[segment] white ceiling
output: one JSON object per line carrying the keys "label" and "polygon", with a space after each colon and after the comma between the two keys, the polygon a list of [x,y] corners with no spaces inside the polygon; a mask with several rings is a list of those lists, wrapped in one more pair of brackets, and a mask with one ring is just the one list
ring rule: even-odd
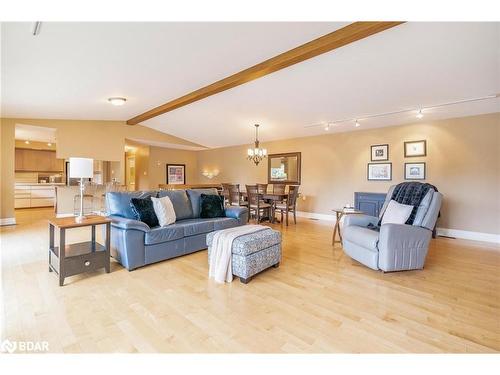
{"label": "white ceiling", "polygon": [[[147,121],[143,125],[195,142],[212,147],[251,143],[256,122],[261,124],[260,132],[262,141],[325,133],[322,126],[306,129],[308,125],[476,97],[500,92],[500,23],[407,23],[360,41]],[[43,23],[40,35],[32,37],[29,23],[2,24],[2,116],[14,117],[124,120],[341,27],[347,23]],[[425,119],[437,119],[500,111],[498,99],[425,111]],[[413,112],[363,121],[359,129],[393,125],[417,121]],[[113,107],[105,100],[112,96],[125,96],[128,100],[124,107]],[[355,131],[352,123],[337,125],[332,131]]]}

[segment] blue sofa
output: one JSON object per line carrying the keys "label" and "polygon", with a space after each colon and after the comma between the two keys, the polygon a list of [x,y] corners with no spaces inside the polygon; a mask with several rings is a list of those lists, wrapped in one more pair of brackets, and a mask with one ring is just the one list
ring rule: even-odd
{"label": "blue sofa", "polygon": [[[112,219],[111,230],[111,255],[129,271],[145,265],[188,254],[207,248],[206,241],[207,234],[214,231],[247,224],[248,209],[244,207],[230,207],[225,210],[226,217],[207,219],[200,218],[200,208],[201,194],[217,194],[216,189],[201,189],[187,190],[173,190],[122,192],[107,192],[106,197],[107,215]],[[157,227],[151,228],[143,222],[135,220],[130,204],[132,198],[144,198],[158,195],[160,197],[169,196],[173,204],[177,219],[176,223],[163,227]]]}

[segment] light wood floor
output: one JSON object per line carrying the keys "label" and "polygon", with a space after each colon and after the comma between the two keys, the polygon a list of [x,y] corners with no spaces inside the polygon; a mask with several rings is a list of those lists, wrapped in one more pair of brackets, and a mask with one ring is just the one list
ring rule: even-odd
{"label": "light wood floor", "polygon": [[[340,247],[330,246],[331,226],[303,219],[297,224],[283,229],[283,261],[281,267],[264,272],[245,285],[236,280],[231,284],[219,285],[207,280],[207,253],[203,251],[129,272],[113,261],[111,274],[99,272],[67,279],[67,285],[59,288],[56,276],[48,272],[47,261],[48,236],[46,219],[53,211],[40,209],[17,211],[18,226],[0,228],[4,314],[2,338],[13,340],[48,340],[51,352],[380,352],[500,352],[500,250],[491,245],[448,239],[433,239],[425,270],[384,274],[364,267],[344,255]],[[70,243],[87,236],[83,229],[69,231]]]}

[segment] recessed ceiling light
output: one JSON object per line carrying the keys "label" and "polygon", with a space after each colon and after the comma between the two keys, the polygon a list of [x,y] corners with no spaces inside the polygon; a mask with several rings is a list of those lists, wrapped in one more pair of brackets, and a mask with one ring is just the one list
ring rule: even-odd
{"label": "recessed ceiling light", "polygon": [[30,144],[30,142],[26,140],[25,143],[26,144]]}
{"label": "recessed ceiling light", "polygon": [[355,127],[359,127],[360,125],[359,121],[357,120],[355,120]]}
{"label": "recessed ceiling light", "polygon": [[126,100],[126,98],[120,97],[112,97],[107,100],[113,105],[117,106],[121,106],[125,104]]}
{"label": "recessed ceiling light", "polygon": [[53,144],[49,142],[48,144],[47,142],[47,146],[51,147],[52,145]]}
{"label": "recessed ceiling light", "polygon": [[330,124],[326,124],[324,128],[325,131],[329,131],[330,129]]}
{"label": "recessed ceiling light", "polygon": [[417,115],[415,116],[419,119],[423,118],[423,114],[421,109],[419,109]]}

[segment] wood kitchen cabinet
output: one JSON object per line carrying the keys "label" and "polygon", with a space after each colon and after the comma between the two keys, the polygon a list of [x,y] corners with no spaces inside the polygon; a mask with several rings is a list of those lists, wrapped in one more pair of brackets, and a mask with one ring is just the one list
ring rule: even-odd
{"label": "wood kitchen cabinet", "polygon": [[56,159],[56,151],[46,150],[42,150],[24,149],[16,148],[15,153],[15,170],[18,171],[43,172],[64,172],[64,159]]}

